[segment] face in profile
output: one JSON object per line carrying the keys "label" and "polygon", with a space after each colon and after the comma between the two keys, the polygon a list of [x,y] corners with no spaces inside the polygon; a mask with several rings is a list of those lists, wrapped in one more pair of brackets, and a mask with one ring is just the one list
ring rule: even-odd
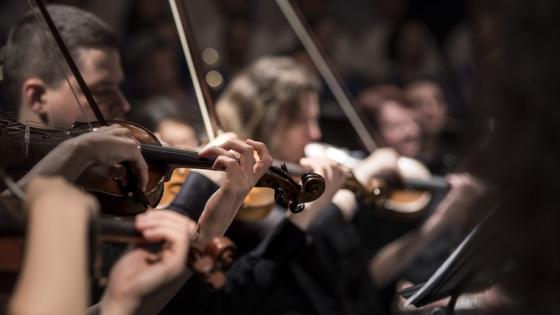
{"label": "face in profile", "polygon": [[428,81],[423,81],[409,86],[405,91],[408,101],[413,105],[415,117],[426,135],[436,135],[440,133],[445,126],[447,115],[447,105],[444,99],[441,88],[435,83]]}
{"label": "face in profile", "polygon": [[305,156],[305,146],[311,142],[318,141],[321,137],[321,133],[318,122],[319,114],[319,97],[317,92],[308,92],[301,96],[301,109],[297,118],[293,121],[279,121],[272,139],[272,147],[274,151],[275,158],[291,162],[298,162],[301,158]]}
{"label": "face in profile", "polygon": [[[126,113],[130,112],[130,106],[120,88],[124,76],[121,66],[119,53],[112,49],[82,49],[76,61],[83,77],[94,97],[104,117],[109,120],[120,119],[125,119]],[[71,88],[64,79],[55,86],[47,87],[43,99],[40,116],[44,117],[48,125],[52,127],[70,127],[74,121],[97,121],[75,79],[70,75]],[[76,92],[81,108],[76,100],[73,91]]]}
{"label": "face in profile", "polygon": [[421,134],[419,126],[415,121],[411,110],[394,100],[383,102],[379,108],[378,121],[380,135],[387,146],[395,149],[400,154],[404,156],[413,157],[419,154],[421,149]]}
{"label": "face in profile", "polygon": [[193,128],[187,124],[176,120],[168,119],[164,119],[158,124],[157,133],[160,139],[165,145],[173,147],[188,149],[195,149],[199,145],[196,134]]}

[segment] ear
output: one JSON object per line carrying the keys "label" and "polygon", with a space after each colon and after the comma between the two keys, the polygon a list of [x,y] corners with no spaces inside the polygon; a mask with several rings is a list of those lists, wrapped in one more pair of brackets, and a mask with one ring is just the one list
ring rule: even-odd
{"label": "ear", "polygon": [[21,102],[20,106],[24,107],[28,110],[32,111],[40,117],[46,115],[46,104],[45,95],[47,90],[47,86],[44,81],[38,78],[34,77],[25,80],[22,85],[21,96]]}

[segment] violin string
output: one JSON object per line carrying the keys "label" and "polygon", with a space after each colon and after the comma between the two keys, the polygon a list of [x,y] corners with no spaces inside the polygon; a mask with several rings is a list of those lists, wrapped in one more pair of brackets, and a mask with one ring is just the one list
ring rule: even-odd
{"label": "violin string", "polygon": [[25,153],[27,159],[29,156],[30,137],[30,131],[29,120],[26,121],[24,140],[25,144]]}
{"label": "violin string", "polygon": [[60,57],[56,50],[52,41],[53,39],[49,37],[45,29],[47,28],[39,13],[38,9],[34,7],[31,0],[26,0],[33,13],[34,18],[39,26],[42,34],[46,41],[47,45],[49,49],[53,55],[57,65],[70,89],[73,96],[84,118],[88,125],[90,130],[93,131],[93,127],[90,122],[84,109],[84,106],[79,99],[78,94],[74,87],[72,85],[69,77],[60,59]]}
{"label": "violin string", "polygon": [[371,153],[378,147],[372,136],[374,130],[370,127],[366,126],[366,122],[360,116],[357,109],[353,105],[347,92],[339,81],[340,76],[336,74],[328,62],[316,41],[308,30],[304,20],[292,1],[288,0],[276,0],[281,11],[284,15],[288,23],[308,54],[316,68],[337,101],[365,148]]}

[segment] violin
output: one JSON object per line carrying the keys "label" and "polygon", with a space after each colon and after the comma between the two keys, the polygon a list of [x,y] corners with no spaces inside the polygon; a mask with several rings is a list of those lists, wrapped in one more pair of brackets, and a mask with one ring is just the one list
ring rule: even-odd
{"label": "violin", "polygon": [[[23,263],[24,256],[26,228],[26,220],[19,215],[14,215],[14,213],[22,214],[22,202],[16,198],[2,197],[0,203],[0,292],[11,292]],[[189,252],[188,266],[196,274],[206,280],[208,284],[215,289],[220,288],[225,284],[225,274],[232,265],[234,260],[235,246],[231,240],[225,237],[217,237],[210,241],[206,248],[198,249],[193,243]],[[143,238],[140,232],[136,230],[133,220],[109,216],[103,216],[95,219],[90,226],[90,231],[93,238],[91,244],[95,245],[102,242],[132,244],[139,246],[145,246],[152,251],[158,251],[162,245],[158,243],[150,243]],[[92,264],[92,274],[98,277],[100,273],[97,269],[98,265]]]}
{"label": "violin", "polygon": [[[436,176],[432,176],[427,168],[416,160],[404,157],[400,157],[397,162],[397,167],[401,178],[387,177],[374,177],[366,186],[359,182],[351,171],[342,188],[352,191],[357,197],[367,203],[376,205],[376,210],[387,212],[398,218],[414,218],[420,215],[430,202],[433,193],[437,191],[446,191],[450,189],[449,183],[443,178]],[[274,205],[272,192],[268,189],[253,189],[247,197],[242,209],[236,218],[243,221],[254,221],[262,219],[267,215]],[[323,144],[313,143],[306,148],[306,155],[312,157],[326,157],[352,169],[361,161],[349,155],[344,150]],[[299,165],[292,163],[284,163],[285,170],[292,176],[299,176],[308,170]],[[321,151],[331,152],[326,153]]]}
{"label": "violin", "polygon": [[[78,123],[71,128],[66,130],[47,129],[27,126],[16,121],[7,114],[0,113],[0,146],[7,152],[0,157],[0,162],[13,177],[19,178],[27,172],[40,160],[59,144],[63,141],[90,131],[90,124]],[[167,147],[163,147],[155,135],[145,128],[138,124],[125,121],[114,121],[110,124],[118,124],[130,130],[133,137],[140,142],[140,149],[149,166],[149,180],[145,194],[151,207],[156,207],[159,202],[163,192],[163,183],[168,180],[171,173],[176,167],[185,167],[203,169],[212,169],[215,159],[200,157],[196,151]],[[323,193],[325,186],[324,180],[320,175],[307,172],[301,175],[301,184],[298,183],[279,167],[272,166],[257,183],[256,187],[267,187],[273,189],[276,202],[288,207],[292,211],[301,211],[304,203],[317,199]],[[145,206],[123,190],[120,180],[86,172],[78,179],[77,184],[96,196],[100,202],[105,213],[116,215],[132,215],[145,211]],[[96,122],[93,127],[100,127]]]}
{"label": "violin", "polygon": [[[450,189],[450,185],[444,178],[437,176],[432,176],[427,168],[421,163],[414,159],[403,157],[399,157],[397,161],[397,170],[400,177],[380,177],[374,178],[368,183],[364,185],[357,180],[353,174],[347,180],[343,188],[351,190],[359,197],[369,203],[381,206],[380,209],[388,210],[402,217],[407,216],[415,216],[423,211],[431,200],[432,193],[438,191],[446,191]],[[311,143],[306,146],[305,151],[306,155],[310,157],[325,157],[347,167],[352,171],[362,160],[352,157],[346,150],[325,144],[317,143]]]}
{"label": "violin", "polygon": [[[399,172],[402,178],[401,182],[391,183],[385,179],[376,178],[365,187],[352,177],[348,180],[345,186],[370,202],[381,204],[383,208],[395,213],[416,215],[426,208],[431,199],[430,191],[439,190],[449,190],[449,185],[444,179],[431,176],[427,168],[420,162],[414,159],[401,157],[398,162]],[[310,58],[321,77],[332,93],[359,139],[363,147],[367,152],[372,153],[379,147],[374,139],[380,139],[375,130],[368,121],[363,119],[366,115],[355,103],[341,82],[340,76],[329,62],[317,39],[312,32],[296,2],[291,0],[276,0],[278,6]],[[352,169],[359,161],[353,158],[343,150],[324,144],[313,144],[309,146],[316,151],[312,156],[320,156],[329,158]],[[309,152],[306,147],[306,155],[310,156]]]}

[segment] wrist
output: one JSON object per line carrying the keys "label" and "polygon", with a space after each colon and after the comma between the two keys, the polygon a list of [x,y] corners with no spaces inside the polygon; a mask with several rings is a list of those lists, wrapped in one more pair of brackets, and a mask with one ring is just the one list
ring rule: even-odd
{"label": "wrist", "polygon": [[340,209],[343,216],[347,221],[351,220],[354,216],[358,208],[358,204],[354,193],[348,190],[344,189],[340,189],[333,197],[332,202],[334,204]]}
{"label": "wrist", "polygon": [[83,165],[83,170],[95,163],[96,161],[91,151],[91,147],[83,141],[79,141],[81,137],[77,137],[70,140],[66,141],[61,144],[65,152],[69,152],[70,160],[79,165]]}
{"label": "wrist", "polygon": [[242,205],[245,195],[220,187],[208,201],[202,214],[198,222],[197,230],[194,235],[193,243],[196,247],[203,248],[214,238],[223,236],[229,226],[234,219]]}
{"label": "wrist", "polygon": [[427,239],[432,240],[436,238],[445,232],[447,228],[447,226],[444,222],[442,215],[438,213],[435,213],[423,223],[420,229],[421,234]]}
{"label": "wrist", "polygon": [[[83,203],[63,202],[59,195],[44,195],[34,200],[30,206],[31,211],[30,215],[33,217],[55,216],[62,222],[79,222],[74,220],[82,219],[83,221],[87,221],[96,215],[96,209],[92,209]],[[45,211],[47,209],[51,209],[53,210]]]}
{"label": "wrist", "polygon": [[139,302],[132,299],[110,297],[106,295],[102,299],[99,304],[100,315],[112,315],[129,314],[133,314],[138,308],[140,304]]}

